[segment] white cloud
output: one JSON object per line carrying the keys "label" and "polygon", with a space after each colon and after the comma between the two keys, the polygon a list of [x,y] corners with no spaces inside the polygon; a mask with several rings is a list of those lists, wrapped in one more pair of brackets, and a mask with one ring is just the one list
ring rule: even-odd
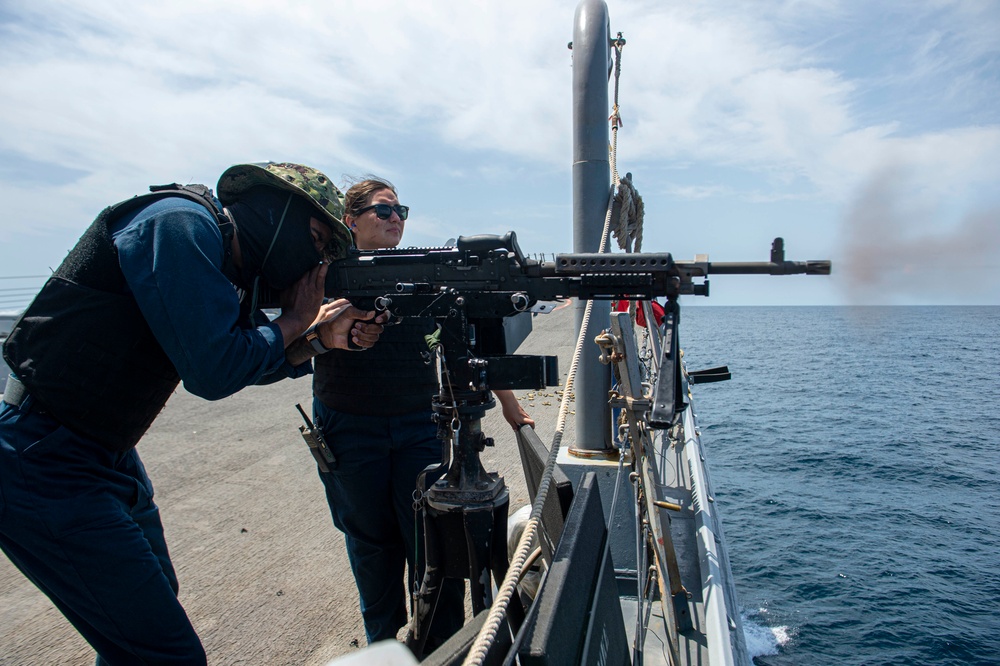
{"label": "white cloud", "polygon": [[[461,196],[445,182],[522,183],[535,194],[527,204],[517,189],[507,194],[479,187],[465,219],[500,224],[499,207],[526,225],[524,236],[564,241],[565,231],[525,223],[540,209],[550,221],[566,215],[568,191],[564,172],[570,166],[571,52],[574,4],[547,0],[404,2],[387,0],[280,3],[258,1],[35,0],[6,8],[0,19],[0,175],[8,214],[0,223],[4,242],[88,222],[101,206],[161,181],[213,182],[227,165],[247,160],[290,159],[317,165],[331,174],[377,172],[393,177],[405,195],[418,174],[437,177],[449,199]],[[617,0],[610,2],[611,29],[627,38],[622,64],[619,167],[647,163],[670,178],[654,188],[669,197],[752,205],[813,199],[845,207],[885,169],[904,169],[902,189],[932,208],[979,210],[992,204],[1000,167],[1000,113],[995,104],[1000,6],[993,2],[917,2],[898,7],[823,0],[776,2]],[[431,236],[458,225],[431,208],[435,197],[428,193],[411,229]]]}

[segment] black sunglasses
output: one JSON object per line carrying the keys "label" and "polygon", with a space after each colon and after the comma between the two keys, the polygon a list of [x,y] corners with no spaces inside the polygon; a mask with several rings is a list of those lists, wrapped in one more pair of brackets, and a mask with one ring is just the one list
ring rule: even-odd
{"label": "black sunglasses", "polygon": [[391,216],[392,212],[395,211],[401,220],[407,220],[409,208],[410,207],[398,204],[394,205],[383,203],[372,204],[357,211],[355,215],[360,215],[370,210],[374,209],[378,218],[384,220],[388,220]]}

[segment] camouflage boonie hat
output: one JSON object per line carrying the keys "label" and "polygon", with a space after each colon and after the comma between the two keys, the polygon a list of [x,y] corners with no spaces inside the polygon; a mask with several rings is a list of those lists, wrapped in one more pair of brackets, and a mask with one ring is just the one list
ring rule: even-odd
{"label": "camouflage boonie hat", "polygon": [[315,204],[323,219],[332,229],[333,237],[327,248],[333,260],[345,257],[348,249],[353,246],[353,237],[350,231],[342,222],[345,209],[344,196],[322,172],[300,164],[267,162],[235,165],[229,168],[221,175],[217,188],[219,200],[225,205],[233,202],[239,194],[257,185],[271,186],[306,196]]}

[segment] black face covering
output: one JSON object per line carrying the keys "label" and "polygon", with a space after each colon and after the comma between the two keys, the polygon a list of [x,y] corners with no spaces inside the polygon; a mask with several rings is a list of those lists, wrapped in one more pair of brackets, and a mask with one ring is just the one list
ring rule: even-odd
{"label": "black face covering", "polygon": [[234,219],[242,258],[242,268],[234,281],[237,286],[249,292],[258,286],[278,291],[288,288],[305,273],[319,263],[321,256],[315,247],[310,228],[310,219],[318,216],[315,207],[305,197],[271,187],[257,186],[239,195],[239,199],[227,206]]}

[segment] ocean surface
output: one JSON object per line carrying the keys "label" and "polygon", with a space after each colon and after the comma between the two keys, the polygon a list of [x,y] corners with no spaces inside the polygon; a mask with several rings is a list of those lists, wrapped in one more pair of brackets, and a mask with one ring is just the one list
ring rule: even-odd
{"label": "ocean surface", "polygon": [[1000,307],[682,307],[680,339],[689,370],[728,364],[734,377],[728,382],[695,386],[694,400],[727,542],[749,648],[757,665],[1000,665]]}

